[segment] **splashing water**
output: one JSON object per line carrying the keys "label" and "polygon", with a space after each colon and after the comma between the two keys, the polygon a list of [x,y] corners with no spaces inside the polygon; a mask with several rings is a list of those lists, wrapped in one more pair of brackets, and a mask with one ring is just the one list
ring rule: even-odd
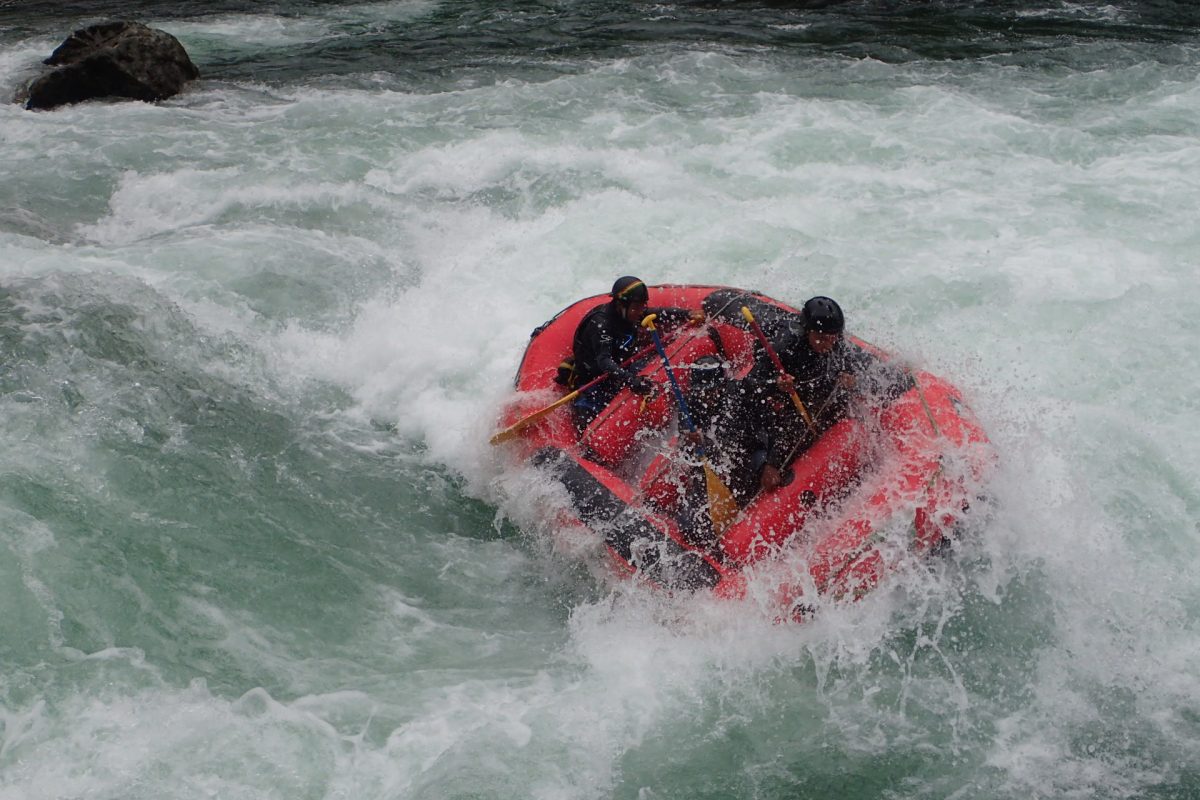
{"label": "splashing water", "polygon": [[[0,9],[0,88],[12,95],[70,29],[106,16],[131,15],[179,36],[204,74],[186,93],[159,105],[92,103],[40,114],[0,105],[5,180],[0,185],[0,716],[0,798],[147,798],[1188,797],[1200,794],[1196,545],[1200,540],[1196,418],[1200,242],[1190,216],[1200,202],[1200,43],[1189,7],[1127,2],[1094,9],[1059,3],[828,5],[675,4],[225,3],[80,3]],[[796,303],[817,292],[839,298],[854,332],[958,384],[1002,453],[992,516],[946,559],[912,563],[859,604],[829,604],[805,626],[776,625],[748,604],[672,598],[598,574],[595,544],[556,530],[538,513],[557,491],[486,446],[530,330],[565,306],[630,272],[654,282],[741,284]]]}

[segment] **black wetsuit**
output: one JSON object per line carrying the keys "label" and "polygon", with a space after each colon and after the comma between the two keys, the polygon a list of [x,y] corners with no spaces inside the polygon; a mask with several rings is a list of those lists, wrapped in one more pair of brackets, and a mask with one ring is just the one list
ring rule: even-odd
{"label": "black wetsuit", "polygon": [[[787,373],[793,377],[796,391],[812,419],[812,430],[800,414],[789,396],[777,387],[778,370],[762,348],[758,348],[755,365],[746,378],[747,389],[760,395],[764,417],[770,421],[772,447],[767,462],[778,467],[809,446],[824,432],[848,415],[853,397],[866,397],[881,403],[893,399],[911,386],[911,380],[906,373],[888,364],[843,336],[829,353],[818,353],[810,347],[801,316],[793,315],[794,319],[778,327],[770,340]],[[854,378],[854,388],[848,391],[839,384],[844,373]]]}
{"label": "black wetsuit", "polygon": [[[650,358],[657,358],[657,354],[649,353],[645,358],[625,366],[621,365],[651,341],[645,330],[625,318],[625,307],[614,300],[591,309],[582,319],[576,330],[573,341],[575,385],[581,386],[605,373],[610,377],[581,394],[571,406],[577,428],[582,429],[603,410],[621,389],[629,384]],[[646,314],[658,314],[657,325],[668,330],[688,319],[689,310],[677,308],[647,309]]]}

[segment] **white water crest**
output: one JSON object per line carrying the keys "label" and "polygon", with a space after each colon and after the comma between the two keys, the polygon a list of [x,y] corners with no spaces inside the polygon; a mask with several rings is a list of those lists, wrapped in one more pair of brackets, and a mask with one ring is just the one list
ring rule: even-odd
{"label": "white water crest", "polygon": [[[1194,578],[1200,534],[1199,384],[1192,367],[1200,362],[1200,238],[1192,218],[1200,202],[1200,45],[1097,38],[988,58],[878,60],[810,47],[700,45],[664,40],[585,55],[486,57],[463,73],[433,68],[409,85],[371,70],[207,78],[164,104],[84,104],[42,114],[0,105],[0,440],[0,592],[0,798],[867,797],[1188,797],[1200,792],[1200,594]],[[854,333],[956,383],[998,447],[1002,466],[987,490],[996,510],[944,560],[910,563],[859,604],[829,604],[807,625],[778,625],[756,604],[670,597],[602,573],[593,548],[538,516],[557,490],[486,444],[531,330],[581,296],[603,293],[623,273],[650,281],[743,285],[796,304],[816,293],[838,298]],[[378,3],[285,14],[248,11],[162,21],[206,67],[431,21],[438,4]],[[55,39],[0,31],[0,84],[13,91]],[[1128,22],[1126,12],[1074,8],[1094,24]],[[824,19],[795,17],[798,32]]]}

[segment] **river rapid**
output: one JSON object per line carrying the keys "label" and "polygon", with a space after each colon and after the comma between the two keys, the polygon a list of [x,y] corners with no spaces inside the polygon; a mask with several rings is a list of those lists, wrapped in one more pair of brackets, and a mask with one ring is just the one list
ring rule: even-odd
{"label": "river rapid", "polygon": [[[88,103],[43,113],[0,107],[0,800],[498,798],[663,800],[667,798],[1200,798],[1200,425],[1200,232],[1200,17],[1189,3],[961,2],[487,2],[483,0],[75,2],[0,4],[0,95],[13,97],[70,30],[110,18],[134,18],[178,36],[203,74],[185,93],[162,103]],[[531,330],[565,306],[631,272],[649,281],[743,285],[796,304],[816,293],[838,298],[855,333],[955,382],[995,442],[1001,466],[988,488],[995,510],[943,559],[911,566],[858,604],[829,604],[806,625],[776,625],[752,603],[686,602],[600,576],[586,553],[566,553],[537,521],[538,479],[486,445]]]}

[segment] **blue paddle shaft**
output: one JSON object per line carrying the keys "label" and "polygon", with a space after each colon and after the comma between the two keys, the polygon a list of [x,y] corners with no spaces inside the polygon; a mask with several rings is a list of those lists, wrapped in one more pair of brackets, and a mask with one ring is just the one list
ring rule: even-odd
{"label": "blue paddle shaft", "polygon": [[[695,433],[696,429],[691,417],[685,400],[657,331],[653,328],[647,328],[656,349],[663,361],[665,371],[680,411],[681,416],[690,432]],[[702,446],[698,445],[697,452],[703,458],[705,454]]]}

